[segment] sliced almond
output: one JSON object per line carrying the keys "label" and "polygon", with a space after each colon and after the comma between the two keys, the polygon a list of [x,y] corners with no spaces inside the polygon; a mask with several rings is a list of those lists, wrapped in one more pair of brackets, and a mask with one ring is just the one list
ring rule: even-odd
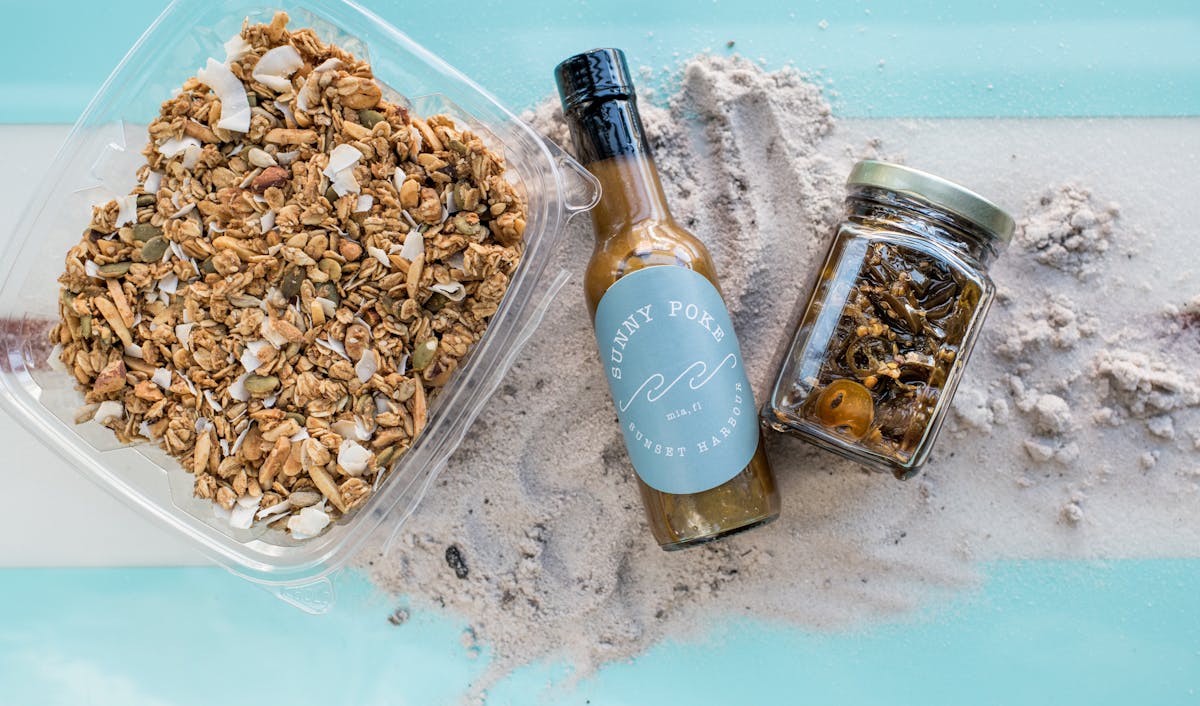
{"label": "sliced almond", "polygon": [[132,346],[133,343],[129,329],[125,324],[116,306],[109,300],[102,296],[98,296],[93,299],[93,303],[113,330],[113,331],[125,346]]}
{"label": "sliced almond", "polygon": [[418,377],[413,396],[413,423],[414,429],[411,436],[414,438],[421,433],[425,426],[427,419],[426,397],[422,382]]}
{"label": "sliced almond", "polygon": [[287,437],[280,437],[275,442],[270,452],[260,468],[258,476],[259,485],[263,487],[271,487],[275,478],[281,470],[290,453],[292,444]]}
{"label": "sliced almond", "polygon": [[347,510],[344,502],[340,491],[330,475],[323,467],[318,466],[314,466],[309,469],[309,474],[317,488],[332,503],[343,513]]}

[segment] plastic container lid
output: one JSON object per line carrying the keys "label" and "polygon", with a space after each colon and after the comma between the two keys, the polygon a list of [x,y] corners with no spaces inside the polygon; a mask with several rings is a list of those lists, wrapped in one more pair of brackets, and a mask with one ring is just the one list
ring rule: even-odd
{"label": "plastic container lid", "polygon": [[[414,509],[543,316],[567,274],[548,267],[570,217],[594,206],[600,190],[597,181],[566,154],[540,137],[477,84],[368,11],[344,0],[315,0],[266,6],[245,0],[175,0],[149,28],[113,72],[74,127],[18,223],[11,246],[0,253],[4,315],[17,323],[1,344],[8,364],[0,372],[0,402],[29,430],[89,478],[148,517],[184,535],[215,561],[308,612],[324,612],[334,601],[329,576],[342,568],[373,532],[382,527],[393,533]],[[210,501],[193,498],[193,477],[154,444],[120,446],[111,431],[94,422],[76,425],[73,416],[83,400],[70,374],[50,368],[47,331],[57,320],[58,283],[66,254],[89,221],[92,205],[129,193],[146,139],[145,126],[175,89],[211,57],[224,57],[223,43],[239,32],[244,18],[267,23],[279,8],[290,12],[292,28],[312,27],[321,38],[369,60],[388,100],[409,106],[420,115],[446,114],[469,127],[506,158],[509,177],[523,186],[528,202],[525,255],[486,333],[432,407],[427,428],[363,507],[313,540],[298,541],[265,526],[239,531],[214,517]]]}

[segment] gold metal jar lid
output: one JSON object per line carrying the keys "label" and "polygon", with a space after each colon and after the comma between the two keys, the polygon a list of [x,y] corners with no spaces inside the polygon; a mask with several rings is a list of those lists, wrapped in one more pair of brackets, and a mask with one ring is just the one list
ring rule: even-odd
{"label": "gold metal jar lid", "polygon": [[1013,218],[1005,211],[991,201],[968,189],[938,176],[902,165],[872,160],[863,160],[855,164],[847,180],[847,185],[874,187],[901,193],[919,199],[967,220],[986,231],[999,241],[1006,244],[1011,240],[1015,225]]}

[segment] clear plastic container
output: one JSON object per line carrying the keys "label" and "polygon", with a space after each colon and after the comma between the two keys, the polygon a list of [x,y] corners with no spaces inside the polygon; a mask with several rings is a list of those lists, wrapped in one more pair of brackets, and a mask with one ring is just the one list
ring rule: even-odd
{"label": "clear plastic container", "polygon": [[[185,536],[221,565],[308,612],[325,612],[333,603],[331,575],[341,569],[376,529],[393,531],[410,515],[536,327],[567,274],[548,266],[569,218],[594,206],[600,187],[589,173],[505,109],[485,90],[370,12],[344,0],[321,0],[265,6],[246,0],[175,0],[149,28],[114,71],[74,127],[17,225],[10,249],[0,254],[4,315],[12,321],[1,345],[7,361],[0,373],[0,400],[16,419],[88,477],[131,506]],[[48,367],[47,326],[57,318],[58,278],[67,252],[89,221],[91,206],[129,192],[147,139],[145,127],[163,101],[211,57],[223,58],[222,44],[239,31],[244,18],[266,23],[278,9],[291,15],[290,28],[311,27],[323,38],[369,60],[389,100],[408,104],[421,116],[443,113],[470,127],[506,157],[510,177],[521,184],[528,198],[527,249],[501,306],[481,341],[435,402],[427,428],[366,505],[316,538],[299,542],[265,526],[236,531],[214,517],[210,501],[193,498],[191,475],[152,443],[122,447],[109,430],[94,422],[76,426],[73,415],[83,401],[70,376]]]}

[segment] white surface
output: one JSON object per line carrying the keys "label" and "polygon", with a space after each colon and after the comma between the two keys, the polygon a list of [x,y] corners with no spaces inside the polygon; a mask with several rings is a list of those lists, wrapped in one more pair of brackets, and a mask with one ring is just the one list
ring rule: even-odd
{"label": "white surface", "polygon": [[[203,564],[207,561],[180,538],[158,528],[79,475],[61,459],[23,429],[4,412],[0,411],[0,446],[6,460],[0,464],[0,477],[6,498],[5,511],[0,517],[0,567],[158,565]],[[68,131],[65,126],[0,126],[0,154],[5,155],[6,168],[0,171],[0,247],[6,247],[21,210]],[[42,509],[47,501],[54,505],[52,514]]]}
{"label": "white surface", "polygon": [[[1200,155],[1200,123],[1193,119],[904,120],[844,120],[839,127],[844,143],[867,145],[872,138],[882,139],[882,154],[969,184],[1019,214],[1024,205],[1019,195],[1028,194],[1031,186],[1076,180],[1095,188],[1100,193],[1132,199],[1122,205],[1122,218],[1138,226],[1149,244],[1163,232],[1185,232],[1191,193],[1197,183],[1194,166]],[[0,411],[0,445],[9,461],[0,465],[0,475],[7,498],[15,498],[0,517],[0,566],[59,566],[204,564],[206,560],[180,538],[149,523],[79,475]],[[0,126],[0,154],[5,154],[7,169],[0,170],[0,248],[7,242],[21,209],[68,130],[60,126]],[[1164,288],[1176,288],[1186,299],[1195,294],[1197,273],[1190,252],[1181,260],[1168,248],[1148,248],[1141,254]],[[54,502],[53,514],[44,514],[37,499]],[[1133,198],[1146,191],[1163,198]],[[1104,170],[1104,164],[1119,164],[1122,168]]]}

